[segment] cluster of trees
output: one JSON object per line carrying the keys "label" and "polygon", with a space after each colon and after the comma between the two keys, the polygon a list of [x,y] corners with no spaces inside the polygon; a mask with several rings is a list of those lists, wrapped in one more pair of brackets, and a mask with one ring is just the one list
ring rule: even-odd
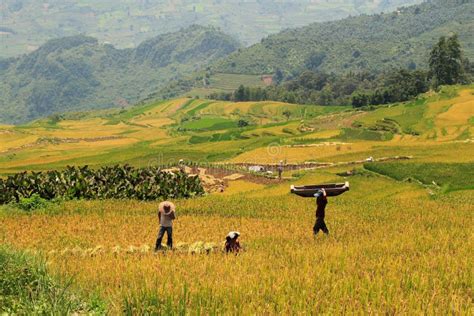
{"label": "cluster of trees", "polygon": [[468,60],[463,56],[457,36],[455,35],[448,38],[442,37],[432,50],[429,62],[430,70],[396,69],[377,74],[372,72],[349,73],[344,75],[329,74],[315,70],[306,70],[294,78],[289,78],[282,82],[281,72],[276,72],[274,80],[275,85],[264,88],[258,88],[241,86],[232,93],[212,93],[209,98],[216,99],[238,101],[255,101],[270,100],[304,104],[335,105],[350,105],[357,107],[405,101],[429,90],[430,87],[436,88],[440,85],[463,83],[469,82],[470,77],[469,72],[473,70]]}
{"label": "cluster of trees", "polygon": [[357,107],[371,105],[384,104],[408,100],[418,95],[427,91],[431,87],[435,89],[442,85],[464,84],[470,82],[473,70],[471,64],[468,59],[464,57],[457,35],[456,34],[447,38],[442,36],[438,42],[432,49],[430,54],[428,71],[415,71],[401,70],[384,83],[382,87],[370,92],[358,93],[352,96],[352,106]]}
{"label": "cluster of trees", "polygon": [[429,65],[430,71],[430,77],[432,78],[434,86],[445,85],[449,85],[461,83],[466,83],[470,81],[470,75],[472,72],[472,68],[468,59],[464,58],[460,43],[456,34],[450,37],[441,37],[430,53]]}
{"label": "cluster of trees", "polygon": [[368,105],[375,105],[391,103],[409,100],[421,93],[427,92],[429,88],[428,75],[426,71],[417,71],[403,70],[403,69],[389,75],[385,80],[381,81],[379,86],[374,90],[367,92],[359,92],[352,95],[351,100],[352,107],[360,107]]}
{"label": "cluster of trees", "polygon": [[422,71],[397,70],[376,75],[367,72],[356,74],[350,73],[344,76],[310,71],[306,71],[294,79],[286,81],[279,85],[273,85],[265,88],[241,86],[232,93],[220,92],[212,93],[209,97],[213,99],[237,101],[258,101],[269,100],[303,104],[334,105],[348,105],[361,106],[369,104],[382,104],[407,100],[418,94],[428,90],[427,73]]}

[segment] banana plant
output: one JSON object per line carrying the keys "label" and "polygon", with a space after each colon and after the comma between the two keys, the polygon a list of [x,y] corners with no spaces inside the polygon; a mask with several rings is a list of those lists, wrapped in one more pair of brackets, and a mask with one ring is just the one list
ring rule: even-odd
{"label": "banana plant", "polygon": [[68,166],[63,170],[55,170],[44,172],[23,172],[9,176],[5,179],[0,179],[0,205],[18,201],[23,197],[27,198],[37,194],[45,199],[128,199],[153,200],[171,198],[187,198],[204,194],[200,179],[196,176],[189,176],[183,173],[174,174],[162,171],[158,167],[140,168],[135,168],[129,165],[105,167],[94,170],[86,166],[78,167]]}

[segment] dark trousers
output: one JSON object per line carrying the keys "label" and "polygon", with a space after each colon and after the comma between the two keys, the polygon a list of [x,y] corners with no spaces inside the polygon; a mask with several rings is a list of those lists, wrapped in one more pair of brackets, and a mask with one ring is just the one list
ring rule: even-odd
{"label": "dark trousers", "polygon": [[173,231],[172,227],[166,227],[160,226],[160,227],[157,240],[156,239],[156,243],[155,250],[163,248],[162,247],[162,240],[166,231],[167,234],[167,247],[171,249],[173,245],[173,241],[172,236]]}
{"label": "dark trousers", "polygon": [[324,232],[322,233],[329,234],[329,231],[325,223],[324,218],[316,218],[316,221],[314,226],[313,229],[314,234],[317,234],[319,231],[320,230]]}

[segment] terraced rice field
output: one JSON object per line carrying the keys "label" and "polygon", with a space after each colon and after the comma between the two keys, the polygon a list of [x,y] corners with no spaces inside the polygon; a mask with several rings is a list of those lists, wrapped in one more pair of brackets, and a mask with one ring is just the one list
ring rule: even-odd
{"label": "terraced rice field", "polygon": [[[181,158],[196,162],[235,163],[239,162],[266,163],[344,162],[348,165],[312,170],[284,170],[284,180],[258,181],[246,178],[229,181],[225,191],[194,199],[174,201],[178,207],[174,235],[177,250],[156,254],[152,252],[157,231],[157,203],[126,200],[82,201],[59,201],[26,214],[14,205],[0,206],[0,244],[46,259],[49,274],[73,278],[71,288],[83,297],[98,298],[109,314],[334,314],[450,314],[469,315],[473,313],[473,299],[474,197],[471,172],[474,154],[472,132],[473,86],[466,86],[423,97],[416,101],[383,107],[370,112],[359,112],[337,107],[310,107],[268,102],[236,103],[181,99],[139,106],[120,112],[113,111],[70,115],[58,122],[45,120],[22,126],[0,128],[0,174],[29,170],[61,168],[67,165],[129,163],[142,166],[174,162]],[[312,237],[315,202],[289,194],[289,184],[306,184],[350,181],[351,190],[340,197],[329,199],[326,220],[331,235]],[[241,231],[244,250],[238,257],[222,253],[223,238],[231,230]],[[371,157],[413,156],[404,162],[349,163]],[[378,130],[388,118],[398,131]],[[248,121],[247,127],[230,126],[239,120]],[[289,120],[282,115],[284,108],[293,111]]]}
{"label": "terraced rice field", "polygon": [[233,74],[218,73],[212,75],[209,80],[208,87],[194,88],[190,91],[185,93],[186,96],[190,96],[194,97],[197,96],[201,98],[205,98],[212,93],[217,92],[233,92],[241,85],[256,87],[263,87],[266,85],[261,76],[257,75]]}
{"label": "terraced rice field", "polygon": [[[106,162],[143,164],[156,163],[157,159],[164,163],[185,159],[199,159],[203,161],[221,161],[267,163],[283,160],[290,162],[319,161],[344,161],[357,160],[373,156],[396,155],[421,156],[425,159],[436,159],[436,152],[440,153],[440,159],[445,159],[450,155],[449,148],[458,148],[466,153],[465,158],[473,150],[470,142],[473,125],[469,122],[473,115],[473,88],[465,87],[421,98],[411,103],[383,107],[371,112],[352,112],[343,107],[323,107],[294,105],[275,102],[244,102],[238,103],[189,99],[185,98],[137,106],[123,111],[110,111],[68,116],[59,122],[45,120],[18,127],[5,126],[0,129],[0,174],[23,169],[47,169],[81,161],[85,164],[98,164]],[[399,129],[397,134],[377,130],[378,122],[384,119],[391,119]],[[237,127],[237,120],[246,120],[250,125],[242,129]],[[290,119],[283,116],[283,111],[291,111]],[[354,123],[363,126],[354,128]],[[454,160],[458,156],[453,152]],[[431,153],[425,156],[424,151]]]}

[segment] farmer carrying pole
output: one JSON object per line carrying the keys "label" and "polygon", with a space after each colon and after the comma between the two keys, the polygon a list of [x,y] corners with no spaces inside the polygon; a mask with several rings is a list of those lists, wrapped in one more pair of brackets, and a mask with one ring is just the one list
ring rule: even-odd
{"label": "farmer carrying pole", "polygon": [[176,218],[175,211],[175,205],[170,202],[166,201],[159,204],[158,217],[160,226],[155,248],[155,252],[162,249],[162,240],[166,231],[167,235],[167,245],[170,250],[173,246],[173,241],[172,237],[173,231],[173,222]]}
{"label": "farmer carrying pole", "polygon": [[316,207],[316,220],[315,224],[313,228],[314,235],[318,234],[319,230],[322,230],[327,236],[329,233],[329,231],[326,225],[324,220],[325,216],[325,209],[328,202],[327,197],[326,191],[323,187],[319,192],[315,193],[317,209]]}
{"label": "farmer carrying pole", "polygon": [[299,186],[291,185],[290,189],[291,193],[292,193],[305,198],[316,198],[316,220],[315,224],[313,228],[314,236],[321,230],[326,234],[330,234],[324,220],[325,216],[325,209],[328,202],[327,199],[328,196],[333,197],[338,196],[350,190],[350,186],[348,181],[344,183],[335,183],[327,184],[311,185]]}

